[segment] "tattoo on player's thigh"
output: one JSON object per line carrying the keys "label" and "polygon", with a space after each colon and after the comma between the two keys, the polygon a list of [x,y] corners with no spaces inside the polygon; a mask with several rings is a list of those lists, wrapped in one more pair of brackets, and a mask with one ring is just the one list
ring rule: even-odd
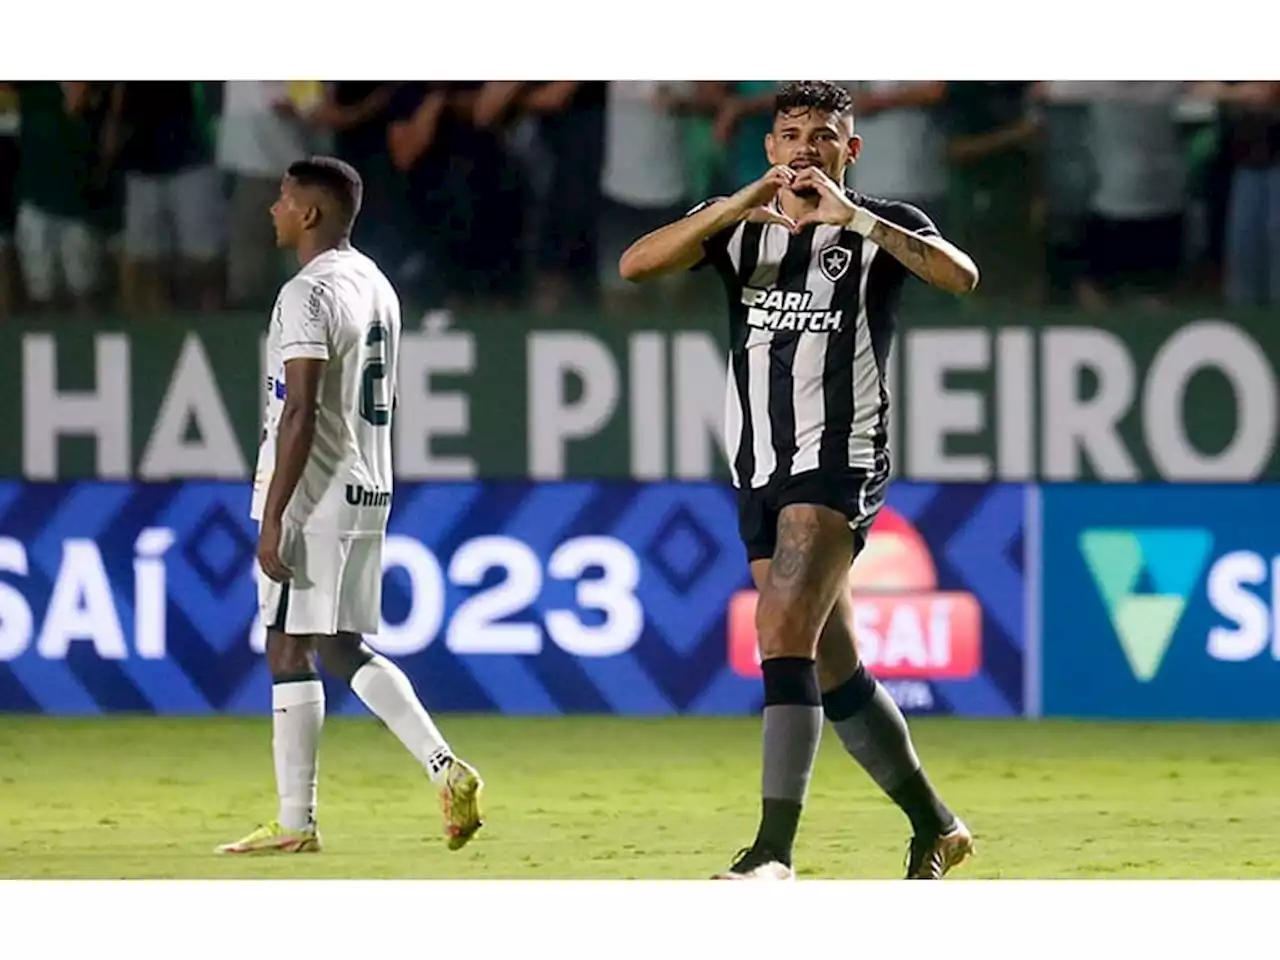
{"label": "tattoo on player's thigh", "polygon": [[779,519],[777,546],[770,568],[771,579],[776,583],[790,583],[800,578],[810,564],[817,540],[817,526],[811,518],[801,518],[784,511]]}

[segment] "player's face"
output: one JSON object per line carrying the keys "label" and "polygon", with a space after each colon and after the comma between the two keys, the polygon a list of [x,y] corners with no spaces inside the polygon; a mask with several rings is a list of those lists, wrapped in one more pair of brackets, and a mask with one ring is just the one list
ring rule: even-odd
{"label": "player's face", "polygon": [[786,165],[798,170],[811,166],[816,166],[838,183],[842,182],[847,164],[855,158],[862,142],[853,133],[853,120],[849,114],[839,115],[812,109],[802,108],[775,116],[773,129],[766,137],[766,152],[771,165]]}
{"label": "player's face", "polygon": [[277,247],[291,248],[297,245],[304,231],[308,208],[296,184],[287,176],[282,179],[279,196],[270,209],[275,228]]}

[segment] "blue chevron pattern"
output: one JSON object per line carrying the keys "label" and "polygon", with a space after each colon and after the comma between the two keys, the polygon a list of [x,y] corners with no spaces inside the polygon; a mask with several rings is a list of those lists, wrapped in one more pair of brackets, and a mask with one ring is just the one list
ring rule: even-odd
{"label": "blue chevron pattern", "polygon": [[[732,491],[716,484],[475,482],[405,485],[397,488],[389,533],[414,540],[435,559],[438,570],[389,568],[384,583],[384,622],[399,626],[412,616],[440,624],[432,636],[403,635],[395,654],[432,710],[548,714],[581,713],[726,715],[759,710],[760,686],[733,673],[726,656],[726,611],[732,595],[750,585]],[[0,587],[19,594],[32,614],[29,638],[10,633],[22,624],[0,620],[0,710],[89,715],[123,710],[164,714],[256,714],[269,708],[269,683],[263,659],[248,643],[256,611],[256,530],[248,515],[250,491],[241,483],[0,483],[0,558],[21,547],[26,569],[0,569]],[[1022,712],[1023,487],[898,484],[890,489],[889,504],[917,527],[936,559],[940,589],[972,592],[982,604],[985,631],[982,674],[970,681],[932,684],[936,712],[996,716]],[[172,540],[163,554],[163,635],[139,638],[148,599],[139,594],[140,546],[156,529]],[[329,709],[334,714],[361,713],[365,707],[347,690],[330,685]],[[552,558],[568,544],[581,555],[576,578],[553,569]],[[464,550],[480,568],[478,586],[459,583],[455,560]],[[535,649],[502,654],[512,629]],[[164,644],[163,656],[147,658],[139,653],[139,641]],[[449,632],[464,608],[473,627]],[[458,642],[482,645],[492,652],[457,652]],[[520,558],[513,567],[502,550]]]}

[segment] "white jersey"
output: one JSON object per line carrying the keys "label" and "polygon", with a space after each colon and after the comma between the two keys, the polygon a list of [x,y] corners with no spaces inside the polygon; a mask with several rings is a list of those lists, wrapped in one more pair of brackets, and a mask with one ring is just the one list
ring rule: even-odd
{"label": "white jersey", "polygon": [[305,468],[283,516],[286,523],[310,532],[354,536],[383,536],[386,528],[393,490],[391,425],[401,327],[400,304],[394,288],[375,263],[361,252],[350,248],[325,252],[310,262],[282,287],[274,308],[268,335],[264,426],[254,483],[252,518],[260,522],[276,461],[277,431],[286,393],[284,363],[297,357],[326,360],[318,391],[318,410],[314,441]]}

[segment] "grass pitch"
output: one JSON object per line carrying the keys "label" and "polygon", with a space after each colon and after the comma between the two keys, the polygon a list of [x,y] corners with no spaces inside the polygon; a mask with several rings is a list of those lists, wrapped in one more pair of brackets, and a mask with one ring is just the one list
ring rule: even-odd
{"label": "grass pitch", "polygon": [[[487,826],[463,852],[446,851],[433,789],[395,739],[374,720],[334,718],[325,723],[321,760],[319,818],[327,849],[314,856],[238,858],[216,857],[211,850],[275,815],[269,720],[114,718],[84,720],[0,716],[0,878],[703,878],[723,867],[755,834],[759,771],[759,723],[753,719],[494,718],[444,715],[437,719],[455,749],[478,766],[487,781]],[[921,719],[912,728],[930,777],[977,835],[979,856],[954,876],[961,878],[1259,878],[1280,876],[1280,851],[1275,844],[1275,798],[1280,792],[1280,728],[1266,725],[1113,725],[1059,722],[983,722]],[[908,834],[906,821],[844,753],[827,730],[795,854],[801,878],[899,878]]]}

